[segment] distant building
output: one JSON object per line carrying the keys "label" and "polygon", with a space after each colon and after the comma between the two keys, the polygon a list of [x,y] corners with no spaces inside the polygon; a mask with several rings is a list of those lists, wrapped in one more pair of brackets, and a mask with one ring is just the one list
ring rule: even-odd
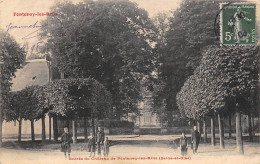
{"label": "distant building", "polygon": [[128,121],[133,122],[134,122],[136,128],[147,129],[161,129],[162,125],[161,120],[158,114],[154,112],[152,104],[153,99],[152,97],[152,93],[149,91],[144,87],[142,89],[142,93],[141,93],[143,98],[144,99],[140,100],[138,105],[139,111],[140,114],[138,115],[134,113],[128,113],[127,118]]}
{"label": "distant building", "polygon": [[158,114],[153,112],[153,108],[151,104],[152,98],[151,96],[146,96],[139,104],[139,106],[140,118],[136,119],[138,120],[136,124],[137,126],[138,124],[140,128],[144,128],[155,127],[160,128],[161,126],[160,118],[159,118]]}

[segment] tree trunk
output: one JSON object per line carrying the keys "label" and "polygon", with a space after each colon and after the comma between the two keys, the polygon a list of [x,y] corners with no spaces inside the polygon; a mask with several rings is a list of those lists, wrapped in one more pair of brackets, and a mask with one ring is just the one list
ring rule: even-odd
{"label": "tree trunk", "polygon": [[51,140],[51,136],[52,132],[50,131],[52,131],[51,126],[51,118],[52,118],[49,114],[49,140]]}
{"label": "tree trunk", "polygon": [[84,116],[83,120],[84,118],[84,141],[86,144],[88,140],[87,129],[87,118]]}
{"label": "tree trunk", "polygon": [[242,137],[242,133],[241,120],[241,116],[240,112],[237,111],[236,114],[236,143],[237,151],[242,154],[244,153],[243,144]]}
{"label": "tree trunk", "polygon": [[58,123],[57,116],[55,115],[53,115],[53,130],[54,140],[57,141],[58,141]]}
{"label": "tree trunk", "polygon": [[198,120],[197,122],[197,129],[200,134],[201,134],[200,122]]}
{"label": "tree trunk", "polygon": [[204,137],[203,135],[204,139],[205,144],[207,141],[207,132],[206,121],[206,117],[204,117],[203,120],[203,129]]}
{"label": "tree trunk", "polygon": [[248,129],[249,137],[249,141],[252,142],[253,140],[252,129],[252,125],[251,114],[248,114]]}
{"label": "tree trunk", "polygon": [[65,127],[67,127],[69,132],[71,132],[70,125],[70,120],[66,120],[65,125]]}
{"label": "tree trunk", "polygon": [[74,120],[72,120],[72,124],[73,138],[73,144],[76,144],[77,143],[76,134],[76,121]]}
{"label": "tree trunk", "polygon": [[92,115],[92,136],[96,137],[94,136],[96,136],[95,131],[94,119]]}
{"label": "tree trunk", "polygon": [[18,121],[19,123],[18,136],[18,142],[21,142],[21,134],[22,124],[22,120],[21,117]]}
{"label": "tree trunk", "polygon": [[214,146],[215,146],[215,129],[214,120],[214,116],[212,116],[211,119],[211,145]]}
{"label": "tree trunk", "polygon": [[[2,113],[1,102],[0,103],[0,149],[2,146],[2,125],[3,123],[1,117],[2,119]],[[1,95],[1,91],[0,93]],[[1,101],[1,98],[0,100]]]}
{"label": "tree trunk", "polygon": [[232,120],[232,116],[230,112],[229,117],[229,138],[233,137],[232,136],[232,126],[231,122]]}
{"label": "tree trunk", "polygon": [[3,104],[2,97],[2,64],[0,60],[0,149],[2,146],[2,126],[3,122],[2,117],[2,109],[3,111],[2,106],[2,102]]}
{"label": "tree trunk", "polygon": [[32,141],[35,141],[34,128],[34,120],[31,120],[31,137]]}
{"label": "tree trunk", "polygon": [[219,128],[220,144],[220,149],[224,149],[225,148],[224,145],[224,132],[223,125],[223,121],[220,115],[221,114],[218,114],[218,118]]}
{"label": "tree trunk", "polygon": [[43,115],[42,118],[42,142],[45,142],[46,141],[46,137],[45,124],[45,115]]}
{"label": "tree trunk", "polygon": [[75,137],[77,141],[77,135],[78,123],[79,122],[76,118],[75,123]]}
{"label": "tree trunk", "polygon": [[[201,128],[199,120],[197,122],[197,129],[200,135],[201,136]],[[201,141],[201,137],[200,138]]]}
{"label": "tree trunk", "polygon": [[254,124],[255,126],[254,121],[254,115],[252,113],[251,115],[252,119],[251,117],[252,123],[252,135],[255,136],[255,129]]}

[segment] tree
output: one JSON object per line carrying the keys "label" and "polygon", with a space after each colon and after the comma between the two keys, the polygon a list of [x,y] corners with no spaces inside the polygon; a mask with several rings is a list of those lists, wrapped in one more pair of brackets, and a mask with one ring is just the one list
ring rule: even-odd
{"label": "tree", "polygon": [[22,120],[24,112],[24,108],[20,108],[20,101],[19,101],[22,96],[22,92],[20,91],[15,92],[9,93],[8,103],[7,101],[6,105],[6,109],[8,109],[6,115],[7,116],[6,121],[18,121],[19,125],[18,132],[18,142],[22,141],[21,140],[21,136]]}
{"label": "tree", "polygon": [[45,120],[45,116],[47,112],[51,109],[50,106],[46,105],[46,100],[44,92],[44,88],[42,87],[35,87],[33,91],[34,91],[33,96],[34,99],[37,100],[37,104],[35,104],[35,109],[37,109],[37,117],[35,118],[40,119],[41,119],[42,123],[42,142],[44,143],[46,139],[46,135]]}
{"label": "tree", "polygon": [[156,27],[156,33],[155,31],[156,37],[156,44],[153,50],[153,54],[154,53],[156,58],[155,61],[155,68],[154,72],[156,72],[156,73],[152,80],[152,87],[149,89],[152,91],[153,101],[153,112],[159,114],[162,126],[164,123],[168,123],[169,120],[172,120],[172,115],[166,113],[166,92],[163,90],[167,87],[164,86],[166,85],[165,80],[162,75],[162,64],[164,63],[163,59],[163,54],[165,54],[166,38],[167,31],[169,30],[169,14],[171,13],[162,12],[164,13],[160,13],[153,18],[153,22]]}
{"label": "tree", "polygon": [[[195,70],[193,75],[189,77],[180,91],[177,96],[178,107],[184,114],[191,118],[197,119],[206,115],[218,114],[219,126],[220,131],[223,131],[222,119],[221,116],[225,115],[227,116],[231,113],[236,113],[236,120],[237,146],[239,151],[243,152],[240,114],[252,111],[251,106],[255,106],[252,102],[251,92],[256,89],[258,78],[258,72],[257,68],[258,58],[258,47],[241,47],[237,46],[233,47],[218,47],[210,47],[204,54],[200,64]],[[220,133],[222,144],[219,146],[223,147],[224,143],[223,138],[224,134]]]}
{"label": "tree", "polygon": [[38,99],[36,99],[34,91],[37,88],[34,86],[30,86],[32,87],[28,87],[21,91],[23,93],[22,97],[18,97],[20,98],[16,100],[19,101],[19,102],[21,106],[20,108],[24,108],[24,112],[25,111],[23,119],[32,121],[31,122],[31,137],[33,142],[35,140],[34,131],[34,123],[35,119],[39,118],[38,113]]}
{"label": "tree", "polygon": [[[192,75],[193,72],[198,65],[202,56],[202,51],[205,47],[209,45],[213,45],[218,43],[214,29],[214,21],[216,17],[219,10],[219,6],[217,2],[211,1],[202,1],[184,0],[178,9],[171,13],[171,17],[169,19],[169,30],[167,30],[165,37],[165,41],[163,49],[160,53],[162,53],[160,68],[158,73],[161,78],[165,84],[161,91],[162,93],[158,95],[165,96],[161,99],[166,102],[166,110],[168,114],[168,121],[171,125],[172,120],[172,116],[173,112],[177,113],[176,95],[180,90],[188,76]],[[160,45],[157,46],[161,47]]]}
{"label": "tree", "polygon": [[85,119],[88,117],[92,117],[93,120],[96,116],[99,120],[107,117],[111,111],[112,108],[111,103],[112,102],[111,98],[111,94],[106,90],[104,86],[92,78],[87,78],[85,79],[81,78],[76,79],[64,79],[56,80],[48,84],[43,87],[42,97],[45,97],[45,106],[51,107],[50,113],[59,117],[64,118],[68,120],[72,120],[73,128],[74,143],[76,143],[76,132],[75,130],[76,120],[78,117],[82,117]]}
{"label": "tree", "polygon": [[47,112],[41,105],[41,100],[42,100],[39,95],[40,95],[41,90],[39,86],[31,86],[19,91],[10,93],[8,97],[7,108],[7,121],[14,121],[18,120],[19,124],[18,141],[21,141],[21,135],[22,119],[31,121],[31,136],[33,142],[35,140],[34,133],[34,121],[39,119]]}
{"label": "tree", "polygon": [[12,84],[11,82],[11,78],[15,76],[14,72],[15,73],[17,69],[21,68],[23,63],[25,59],[25,51],[21,49],[14,39],[7,33],[0,29],[0,75],[1,73],[0,80],[0,130],[0,148],[2,144],[2,125],[3,117],[2,113],[5,112],[5,108],[7,100],[6,100]]}
{"label": "tree", "polygon": [[137,7],[137,4],[126,0],[114,1],[101,1],[85,1],[77,5],[70,3],[60,3],[53,7],[51,11],[59,14],[55,17],[50,17],[41,24],[49,24],[48,28],[43,28],[42,37],[47,39],[47,49],[53,57],[53,64],[57,67],[60,72],[64,72],[67,78],[83,78],[92,77],[104,85],[112,93],[114,111],[110,116],[118,118],[129,112],[137,112],[138,102],[140,98],[140,84],[143,79],[148,79],[153,69],[153,65],[152,61],[154,60],[151,44],[154,35],[153,32],[154,27],[152,22],[149,18],[147,12]]}

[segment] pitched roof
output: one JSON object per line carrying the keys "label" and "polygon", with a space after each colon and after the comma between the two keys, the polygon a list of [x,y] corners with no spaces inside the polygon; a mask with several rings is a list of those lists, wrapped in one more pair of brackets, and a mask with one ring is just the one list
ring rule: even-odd
{"label": "pitched roof", "polygon": [[26,61],[26,63],[23,67],[22,69],[17,70],[16,74],[15,72],[16,77],[11,80],[13,81],[11,81],[13,84],[11,88],[11,91],[18,91],[23,89],[26,87],[33,85],[37,85],[41,86],[47,84],[49,80],[49,72],[47,63],[45,59],[34,59],[36,60],[32,60]]}

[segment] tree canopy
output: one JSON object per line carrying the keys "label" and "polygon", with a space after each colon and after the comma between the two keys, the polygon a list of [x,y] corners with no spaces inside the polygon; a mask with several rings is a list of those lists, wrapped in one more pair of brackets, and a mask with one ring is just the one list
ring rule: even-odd
{"label": "tree canopy", "polygon": [[[180,90],[188,76],[192,75],[193,71],[197,67],[202,56],[202,52],[207,46],[217,44],[218,42],[214,29],[214,22],[219,10],[219,4],[214,1],[202,1],[184,0],[178,9],[171,13],[169,17],[165,19],[165,15],[161,15],[159,21],[168,20],[165,22],[169,29],[162,25],[158,26],[160,30],[165,31],[163,35],[158,37],[159,41],[157,45],[156,45],[159,62],[158,75],[161,82],[163,83],[159,84],[161,89],[155,93],[154,97],[159,104],[165,101],[166,105],[166,110],[168,114],[168,122],[171,123],[173,113],[178,113],[176,101],[176,95]],[[163,36],[164,41],[160,40]],[[218,27],[218,23],[217,21],[216,27]],[[218,36],[218,29],[217,34]]]}
{"label": "tree canopy", "polygon": [[87,78],[85,79],[81,78],[77,79],[64,79],[56,80],[47,85],[44,86],[42,94],[44,95],[45,99],[44,103],[47,108],[48,106],[50,110],[49,112],[56,115],[64,118],[73,119],[78,116],[81,117],[86,116],[90,116],[92,113],[100,118],[108,117],[110,113],[112,108],[111,101],[111,94],[106,90],[104,86],[92,78]]}
{"label": "tree canopy", "polygon": [[56,115],[63,118],[69,119],[73,119],[77,117],[90,116],[93,114],[93,117],[104,118],[108,117],[110,113],[112,108],[111,101],[111,94],[107,91],[103,85],[99,83],[95,80],[90,78],[86,79],[78,78],[80,79],[65,79],[57,80],[51,83],[44,86],[33,86],[27,87],[21,91],[11,92],[8,97],[7,108],[7,121],[12,121],[20,119],[31,120],[40,119],[44,114],[48,112],[52,115]]}
{"label": "tree canopy", "polygon": [[45,21],[41,23],[48,28],[43,28],[42,37],[47,39],[47,51],[53,56],[53,64],[57,67],[60,72],[64,72],[66,77],[75,78],[84,78],[91,77],[97,80],[101,83],[111,92],[113,100],[113,105],[115,110],[115,114],[119,117],[126,113],[137,111],[137,104],[140,97],[140,82],[149,77],[153,69],[153,56],[151,44],[154,38],[154,26],[146,11],[137,7],[137,4],[126,0],[114,1],[85,1],[76,5],[69,3],[59,3],[50,10],[58,14],[58,16],[50,17]]}
{"label": "tree canopy", "polygon": [[31,86],[19,91],[11,92],[8,96],[7,106],[6,109],[7,109],[6,116],[7,116],[6,120],[8,121],[12,121],[20,119],[31,120],[40,119],[42,115],[46,113],[46,109],[41,105],[44,104],[40,101],[43,100],[40,98],[41,92],[41,88],[38,86]]}
{"label": "tree canopy", "polygon": [[23,62],[24,64],[26,54],[25,52],[9,34],[0,29],[0,62],[2,63],[1,66],[2,66],[0,70],[1,70],[2,79],[0,80],[1,84],[1,88],[3,99],[6,99],[7,94],[10,90],[11,84],[12,86],[11,80],[15,75],[16,70],[22,67]]}
{"label": "tree canopy", "polygon": [[235,112],[235,104],[239,105],[239,110],[245,113],[254,110],[255,107],[252,103],[252,97],[257,85],[258,79],[258,70],[257,66],[258,62],[258,47],[241,47],[237,46],[233,47],[218,47],[214,46],[205,51],[202,58],[199,66],[195,70],[193,75],[188,78],[181,90],[177,95],[177,100],[178,106],[182,113],[186,115],[187,117],[197,119],[208,114],[216,113],[220,112],[224,113]]}

